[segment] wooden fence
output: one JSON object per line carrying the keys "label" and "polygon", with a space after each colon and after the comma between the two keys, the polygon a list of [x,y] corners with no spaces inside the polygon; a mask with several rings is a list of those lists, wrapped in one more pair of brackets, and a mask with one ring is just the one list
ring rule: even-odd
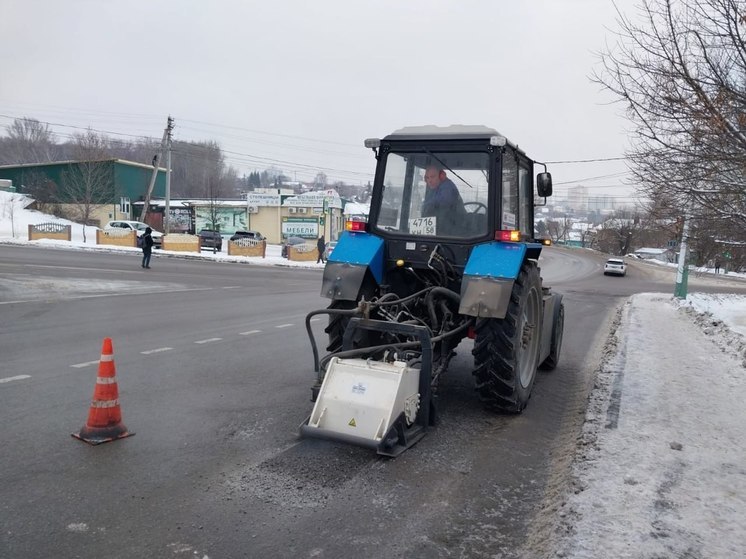
{"label": "wooden fence", "polygon": [[135,230],[123,229],[113,229],[111,230],[96,230],[96,245],[107,245],[131,247],[137,247],[137,238]]}
{"label": "wooden fence", "polygon": [[262,258],[266,257],[266,240],[259,241],[254,239],[246,238],[240,238],[240,239],[228,242],[228,255],[235,256],[262,257]]}
{"label": "wooden fence", "polygon": [[201,249],[200,246],[200,239],[198,235],[168,233],[162,237],[162,249],[166,250],[182,252],[194,252],[199,253]]}
{"label": "wooden fence", "polygon": [[292,261],[316,261],[318,258],[318,251],[316,243],[306,243],[304,244],[296,245],[288,247],[288,259]]}
{"label": "wooden fence", "polygon": [[30,241],[42,239],[50,239],[70,241],[71,239],[71,226],[53,222],[43,222],[45,223],[33,224],[28,224],[28,240]]}

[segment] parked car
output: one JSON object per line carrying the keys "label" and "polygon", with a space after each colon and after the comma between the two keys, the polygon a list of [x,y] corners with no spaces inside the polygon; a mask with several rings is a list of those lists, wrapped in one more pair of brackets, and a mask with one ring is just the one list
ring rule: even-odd
{"label": "parked car", "polygon": [[613,258],[606,261],[604,268],[604,275],[615,275],[626,276],[626,262],[622,259]]}
{"label": "parked car", "polygon": [[198,234],[200,241],[201,249],[209,248],[220,252],[222,249],[222,237],[218,230],[210,229],[201,229]]}
{"label": "parked car", "polygon": [[231,241],[235,241],[240,239],[245,238],[253,239],[259,241],[266,239],[260,232],[251,230],[237,230],[230,238]]}
{"label": "parked car", "polygon": [[337,241],[330,241],[326,243],[325,254],[325,258],[328,259],[335,247],[337,243]]}
{"label": "parked car", "polygon": [[283,258],[288,258],[289,252],[289,247],[292,246],[301,245],[306,243],[307,239],[299,237],[289,237],[282,243],[282,250],[281,254]]}
{"label": "parked car", "polygon": [[127,230],[134,230],[138,238],[142,237],[147,227],[151,227],[152,232],[151,236],[154,242],[154,247],[160,249],[162,246],[163,233],[157,231],[147,224],[139,221],[123,220],[115,220],[108,222],[104,229],[108,231],[124,229]]}

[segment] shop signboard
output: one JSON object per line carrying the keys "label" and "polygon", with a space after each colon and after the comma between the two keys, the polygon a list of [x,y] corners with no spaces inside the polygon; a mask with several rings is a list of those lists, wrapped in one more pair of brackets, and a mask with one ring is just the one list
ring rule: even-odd
{"label": "shop signboard", "polygon": [[284,239],[291,236],[304,238],[315,239],[319,237],[319,231],[318,220],[315,218],[300,218],[282,217],[281,232]]}

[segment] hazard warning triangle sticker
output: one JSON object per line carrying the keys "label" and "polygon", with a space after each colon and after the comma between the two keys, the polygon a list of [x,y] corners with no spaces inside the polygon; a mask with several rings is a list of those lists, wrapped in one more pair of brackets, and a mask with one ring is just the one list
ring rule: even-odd
{"label": "hazard warning triangle sticker", "polygon": [[356,427],[356,423],[354,418],[353,418],[349,421],[348,425],[352,427]]}

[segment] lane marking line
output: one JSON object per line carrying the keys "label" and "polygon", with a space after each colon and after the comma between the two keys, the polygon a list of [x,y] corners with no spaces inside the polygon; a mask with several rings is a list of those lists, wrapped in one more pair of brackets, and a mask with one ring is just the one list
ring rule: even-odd
{"label": "lane marking line", "polygon": [[70,365],[71,368],[81,368],[97,364],[100,362],[97,360],[93,361],[81,363]]}
{"label": "lane marking line", "polygon": [[144,355],[148,355],[167,351],[174,349],[170,347],[162,347],[154,349],[150,350],[142,351],[140,353]]}
{"label": "lane marking line", "polygon": [[239,333],[241,335],[249,335],[262,332],[260,331],[262,330],[252,330],[248,331]]}
{"label": "lane marking line", "polygon": [[[185,289],[161,290],[155,290],[146,292],[138,290],[127,291],[119,293],[111,292],[99,294],[93,294],[69,296],[51,297],[42,297],[37,299],[6,301],[0,302],[0,305],[35,303],[42,303],[46,304],[60,301],[92,299],[98,298],[111,297],[128,296],[134,294],[152,295],[153,294],[167,294],[198,291],[208,291],[214,288],[187,288]],[[142,272],[135,272],[139,274]]]}
{"label": "lane marking line", "polygon": [[287,323],[289,324],[285,324],[274,326],[278,329],[285,328],[293,326],[293,324]]}
{"label": "lane marking line", "polygon": [[210,339],[206,339],[193,342],[196,344],[202,344],[209,343],[222,340],[222,338],[208,338]]}
{"label": "lane marking line", "polygon": [[239,289],[243,286],[225,286],[221,288],[224,289]]}
{"label": "lane marking line", "polygon": [[317,322],[321,320],[321,318],[315,317],[310,320],[310,322]]}
{"label": "lane marking line", "polygon": [[0,379],[0,383],[6,383],[18,380],[22,380],[24,379],[31,378],[31,376],[29,375],[19,375],[11,377],[1,378]]}

